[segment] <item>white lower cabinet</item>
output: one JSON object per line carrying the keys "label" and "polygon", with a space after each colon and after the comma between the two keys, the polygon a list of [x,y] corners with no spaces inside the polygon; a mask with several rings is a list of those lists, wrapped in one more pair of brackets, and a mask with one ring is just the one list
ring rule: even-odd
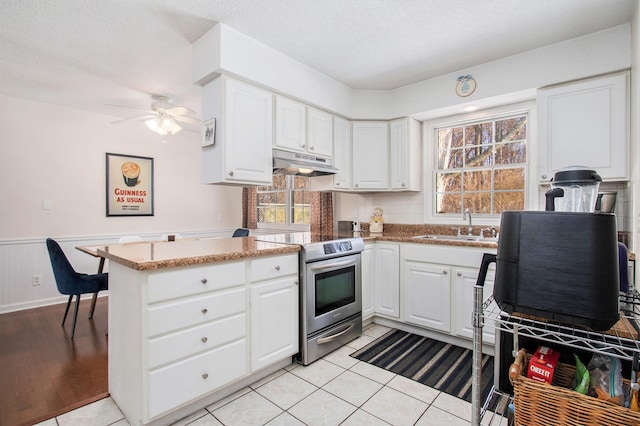
{"label": "white lower cabinet", "polygon": [[[473,318],[474,296],[474,287],[477,281],[479,269],[473,268],[456,268],[454,277],[455,285],[454,321],[455,327],[454,332],[457,336],[473,339]],[[487,274],[483,291],[484,295],[483,300],[485,300],[492,294],[495,274],[493,268]],[[487,327],[486,325],[483,329],[483,343],[495,344],[495,331],[493,326]]]}
{"label": "white lower cabinet", "polygon": [[[472,319],[474,288],[478,276],[483,253],[495,253],[497,249],[418,244],[403,244],[401,261],[402,265],[402,277],[403,307],[402,318],[404,322],[470,340],[473,336]],[[494,268],[491,264],[485,283],[485,299],[493,293]],[[494,344],[493,327],[484,327],[484,343]]]}
{"label": "white lower cabinet", "polygon": [[152,418],[184,403],[194,400],[231,382],[242,377],[246,374],[246,339],[241,339],[205,353],[150,372],[148,382],[149,418]]}
{"label": "white lower cabinet", "polygon": [[295,275],[283,279],[273,280],[259,284],[254,284],[251,288],[251,371],[257,371],[264,367],[281,360],[298,352],[298,277],[296,268]]}
{"label": "white lower cabinet", "polygon": [[202,266],[172,268],[150,271],[137,271],[115,263],[110,266],[109,335],[109,392],[131,424],[161,423],[165,417],[189,404],[193,404],[232,383],[249,377],[252,373],[288,359],[298,351],[298,253],[216,263]]}
{"label": "white lower cabinet", "polygon": [[450,267],[418,262],[404,261],[404,305],[405,309],[404,320],[409,323],[449,333],[451,328],[450,310],[451,304],[451,298]]}
{"label": "white lower cabinet", "polygon": [[400,318],[400,303],[399,305],[400,291],[399,256],[399,244],[383,243],[376,243],[374,254],[374,307],[375,313],[397,318]]}
{"label": "white lower cabinet", "polygon": [[375,245],[374,243],[365,244],[364,250],[361,254],[362,300],[362,315],[363,319],[368,319],[374,315],[374,278],[375,274],[374,267],[375,264],[374,259],[374,249]]}

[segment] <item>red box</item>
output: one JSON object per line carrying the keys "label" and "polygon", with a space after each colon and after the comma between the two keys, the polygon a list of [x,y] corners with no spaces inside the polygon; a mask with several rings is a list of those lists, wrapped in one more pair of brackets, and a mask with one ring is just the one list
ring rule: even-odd
{"label": "red box", "polygon": [[544,346],[540,346],[533,355],[529,363],[527,371],[527,377],[534,380],[551,384],[556,366],[560,356],[560,353],[550,348]]}

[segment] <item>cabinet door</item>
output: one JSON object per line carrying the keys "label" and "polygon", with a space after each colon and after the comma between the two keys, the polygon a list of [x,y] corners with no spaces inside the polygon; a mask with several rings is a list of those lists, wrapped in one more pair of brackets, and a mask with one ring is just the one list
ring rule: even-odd
{"label": "cabinet door", "polygon": [[375,277],[374,268],[375,263],[374,260],[374,244],[366,244],[364,250],[361,255],[361,266],[362,288],[362,315],[364,320],[370,317],[374,314],[374,275]]}
{"label": "cabinet door", "polygon": [[[456,268],[454,277],[455,287],[455,302],[453,305],[455,320],[454,331],[456,335],[472,339],[473,335],[474,288],[478,277],[479,270],[472,268]],[[494,276],[494,265],[490,265],[492,269],[487,273],[483,291],[483,301],[493,294]],[[483,342],[494,345],[495,340],[495,331],[493,325],[485,324],[483,331]]]}
{"label": "cabinet door", "polygon": [[251,371],[253,372],[281,360],[298,353],[298,325],[299,321],[298,314],[298,278],[294,276],[251,286],[251,335],[250,339],[251,345]]}
{"label": "cabinet door", "polygon": [[374,301],[376,313],[399,318],[400,313],[399,304],[399,244],[375,244],[375,275],[374,279],[375,290]]}
{"label": "cabinet door", "polygon": [[289,151],[306,152],[306,118],[305,116],[306,108],[304,104],[282,97],[276,95],[275,102],[275,135],[274,146]]}
{"label": "cabinet door", "polygon": [[349,121],[338,117],[334,117],[334,137],[333,141],[334,145],[333,150],[334,166],[340,171],[333,176],[333,185],[335,189],[349,189],[351,186],[351,127]]}
{"label": "cabinet door", "polygon": [[451,328],[450,309],[450,267],[418,262],[404,261],[404,298],[405,321],[414,324],[449,333]]}
{"label": "cabinet door", "polygon": [[627,86],[628,73],[620,73],[614,75],[543,89],[538,92],[539,148],[539,180],[547,183],[556,171],[568,166],[581,165],[596,170],[604,180],[629,180],[629,122]]}
{"label": "cabinet door", "polygon": [[419,122],[410,118],[403,118],[397,120],[391,121],[389,125],[389,145],[390,149],[389,153],[390,163],[390,189],[419,191],[421,187],[421,135],[420,137],[421,126]]}
{"label": "cabinet door", "polygon": [[409,180],[409,169],[408,165],[409,155],[409,140],[408,123],[407,119],[401,119],[390,122],[390,187],[393,189],[407,189]]}
{"label": "cabinet door", "polygon": [[389,188],[388,135],[388,126],[387,122],[375,122],[352,122],[352,140],[353,188],[362,190],[371,189],[380,190]]}
{"label": "cabinet door", "polygon": [[307,107],[307,151],[318,156],[333,157],[333,115],[326,112],[309,107]]}
{"label": "cabinet door", "polygon": [[234,80],[227,80],[226,89],[225,126],[226,130],[225,151],[225,177],[227,181],[250,182],[272,184],[273,104],[272,95],[268,92]]}

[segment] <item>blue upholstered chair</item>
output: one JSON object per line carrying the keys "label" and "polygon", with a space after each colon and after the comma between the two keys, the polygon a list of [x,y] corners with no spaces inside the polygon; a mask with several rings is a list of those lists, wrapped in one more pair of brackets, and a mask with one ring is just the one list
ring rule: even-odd
{"label": "blue upholstered chair", "polygon": [[233,237],[245,237],[249,235],[249,229],[245,228],[239,228],[235,230],[232,236]]}
{"label": "blue upholstered chair", "polygon": [[[75,310],[74,315],[71,338],[74,338],[75,329],[79,306],[80,298],[81,294],[96,294],[102,290],[108,290],[108,273],[94,274],[82,274],[75,271],[57,242],[50,238],[47,238],[46,242],[56,283],[60,293],[69,296],[64,315],[62,326],[64,326],[71,302],[74,295],[76,296]],[[95,306],[92,306],[89,316],[90,320],[93,316]]]}

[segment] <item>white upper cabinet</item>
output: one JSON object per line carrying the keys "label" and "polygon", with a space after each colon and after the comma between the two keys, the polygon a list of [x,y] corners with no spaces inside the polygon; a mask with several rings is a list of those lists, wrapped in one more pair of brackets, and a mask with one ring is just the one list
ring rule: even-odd
{"label": "white upper cabinet", "polygon": [[615,74],[543,89],[538,91],[539,149],[539,170],[538,179],[542,182],[549,182],[556,171],[568,166],[579,165],[595,170],[605,181],[629,180],[629,123],[628,72]]}
{"label": "white upper cabinet", "polygon": [[269,92],[241,82],[221,76],[203,86],[202,99],[202,115],[205,121],[215,118],[216,122],[214,144],[202,147],[202,183],[247,184],[251,185],[272,184],[273,107],[273,95]]}
{"label": "white upper cabinet", "polygon": [[276,96],[275,101],[275,136],[274,145],[275,147],[291,151],[302,152],[306,152],[306,108],[304,104],[280,96]]}
{"label": "white upper cabinet", "polygon": [[313,108],[307,106],[307,151],[320,156],[329,157],[333,157],[333,118],[332,114]]}
{"label": "white upper cabinet", "polygon": [[352,124],[352,166],[353,188],[357,190],[387,190],[389,187],[389,152],[388,123],[385,121],[354,121]]}
{"label": "white upper cabinet", "polygon": [[276,96],[275,109],[275,132],[274,147],[289,151],[312,154],[325,157],[333,157],[333,115],[314,108],[309,107],[302,103],[280,96]]}
{"label": "white upper cabinet", "polygon": [[390,137],[389,141],[390,149],[390,189],[395,190],[401,190],[420,191],[421,187],[421,125],[417,120],[407,117],[399,119],[389,122]]}
{"label": "white upper cabinet", "polygon": [[334,145],[333,149],[334,155],[334,165],[339,171],[333,177],[333,185],[334,189],[350,189],[351,185],[351,127],[349,121],[338,117],[334,117]]}

